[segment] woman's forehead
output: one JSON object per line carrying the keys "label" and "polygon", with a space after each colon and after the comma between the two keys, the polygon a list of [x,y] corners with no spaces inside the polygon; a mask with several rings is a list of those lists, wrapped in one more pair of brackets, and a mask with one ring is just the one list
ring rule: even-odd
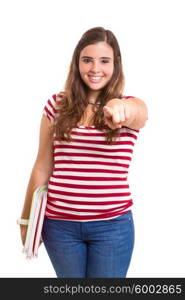
{"label": "woman's forehead", "polygon": [[113,56],[113,50],[111,46],[105,42],[97,42],[99,43],[91,44],[83,48],[80,54],[81,58],[83,56],[88,56],[94,58],[104,57],[108,57],[112,58]]}

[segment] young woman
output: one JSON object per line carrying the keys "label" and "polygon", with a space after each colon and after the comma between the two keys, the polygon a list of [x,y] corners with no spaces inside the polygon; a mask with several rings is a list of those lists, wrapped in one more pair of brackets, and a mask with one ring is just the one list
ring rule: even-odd
{"label": "young woman", "polygon": [[[147,119],[147,108],[145,103],[136,97],[123,95],[124,79],[120,49],[116,38],[112,32],[101,27],[96,27],[85,32],[75,48],[64,90],[48,99],[43,111],[40,129],[40,139],[37,157],[30,177],[21,218],[28,219],[33,191],[39,186],[44,184],[48,184],[48,199],[42,233],[44,243],[57,277],[72,277],[76,278],[85,277],[100,277],[121,278],[126,277],[132,254],[134,243],[134,227],[131,209],[133,202],[127,179],[129,167],[133,152],[133,148],[140,129],[144,126]],[[27,225],[20,225],[22,242],[25,243]]]}

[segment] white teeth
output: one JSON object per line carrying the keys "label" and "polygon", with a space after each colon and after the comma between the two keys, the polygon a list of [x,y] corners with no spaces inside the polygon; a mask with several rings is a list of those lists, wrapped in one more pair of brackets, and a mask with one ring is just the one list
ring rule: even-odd
{"label": "white teeth", "polygon": [[94,77],[96,76],[90,76],[91,79],[96,80],[100,79],[102,77],[98,76]]}
{"label": "white teeth", "polygon": [[99,84],[102,80],[103,76],[94,76],[88,75],[89,77],[89,81],[94,84]]}

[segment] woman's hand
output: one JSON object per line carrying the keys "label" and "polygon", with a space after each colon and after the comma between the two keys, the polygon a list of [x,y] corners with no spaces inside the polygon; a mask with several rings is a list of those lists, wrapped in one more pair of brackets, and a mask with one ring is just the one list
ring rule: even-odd
{"label": "woman's hand", "polygon": [[[27,230],[28,226],[26,225],[20,225],[21,238],[23,246],[24,246],[26,239]],[[39,247],[43,241],[42,240],[42,236],[41,239],[39,243]]]}
{"label": "woman's hand", "polygon": [[107,105],[103,107],[104,115],[105,119],[105,123],[112,129],[121,128],[127,121],[127,125],[133,122],[136,117],[137,113],[137,106],[130,102],[130,100],[123,100],[115,98],[108,101]]}
{"label": "woman's hand", "polygon": [[26,238],[26,235],[28,226],[26,225],[20,225],[21,238],[23,246],[24,246]]}

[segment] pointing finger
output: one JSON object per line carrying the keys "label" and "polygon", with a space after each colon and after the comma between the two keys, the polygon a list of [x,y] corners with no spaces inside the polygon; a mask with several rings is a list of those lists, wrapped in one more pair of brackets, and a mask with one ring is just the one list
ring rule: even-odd
{"label": "pointing finger", "polygon": [[105,106],[103,107],[104,115],[107,117],[111,117],[112,115],[112,109],[107,106]]}
{"label": "pointing finger", "polygon": [[120,122],[120,115],[119,111],[115,109],[113,112],[113,117],[112,118],[113,124],[118,125]]}

